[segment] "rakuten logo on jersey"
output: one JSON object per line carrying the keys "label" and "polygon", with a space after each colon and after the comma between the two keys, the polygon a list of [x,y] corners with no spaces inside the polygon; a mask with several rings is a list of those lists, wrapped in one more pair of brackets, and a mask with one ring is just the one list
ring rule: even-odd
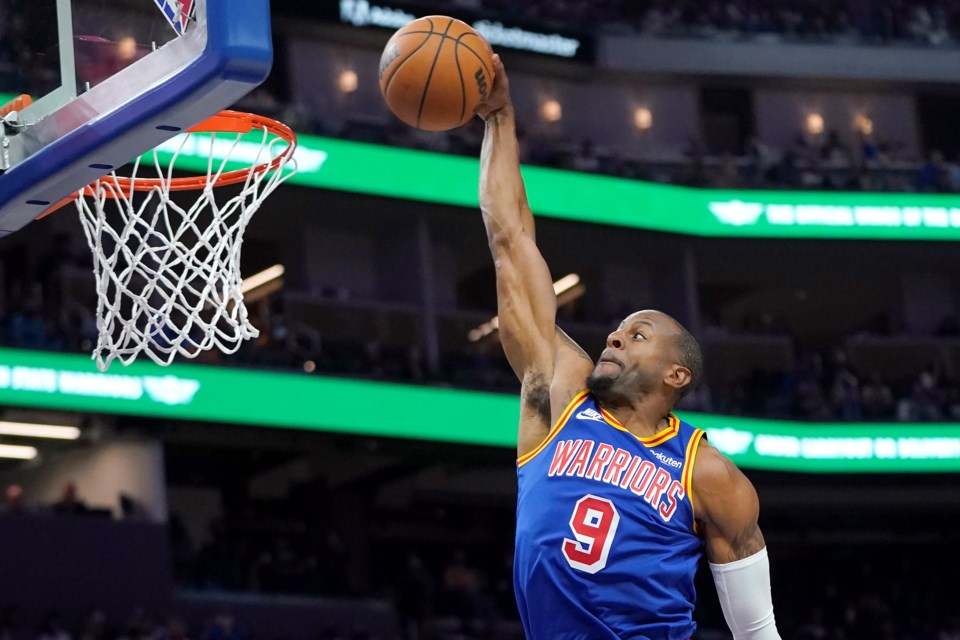
{"label": "rakuten logo on jersey", "polygon": [[558,441],[547,477],[577,477],[605,483],[631,492],[640,497],[655,510],[664,522],[670,522],[680,502],[686,499],[686,492],[681,482],[674,479],[668,471],[652,462],[606,443],[596,443],[592,440],[577,439]]}
{"label": "rakuten logo on jersey", "polygon": [[656,451],[652,451],[652,455],[665,464],[676,469],[682,468],[682,463],[679,461],[666,455]]}

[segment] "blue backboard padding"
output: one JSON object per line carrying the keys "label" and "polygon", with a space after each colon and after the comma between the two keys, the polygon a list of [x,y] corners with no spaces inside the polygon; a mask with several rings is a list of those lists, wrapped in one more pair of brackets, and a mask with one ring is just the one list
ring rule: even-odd
{"label": "blue backboard padding", "polygon": [[235,102],[266,79],[272,64],[272,41],[268,0],[207,0],[207,44],[201,55],[181,72],[158,84],[110,114],[81,126],[0,175],[0,236],[6,235],[28,224],[49,207],[44,202],[55,202],[102,176],[105,171],[90,164],[120,166],[169,139],[177,130],[188,128]]}

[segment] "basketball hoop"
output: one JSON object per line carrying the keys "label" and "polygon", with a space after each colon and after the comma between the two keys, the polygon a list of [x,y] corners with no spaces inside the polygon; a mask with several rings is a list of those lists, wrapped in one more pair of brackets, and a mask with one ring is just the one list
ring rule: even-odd
{"label": "basketball hoop", "polygon": [[[98,341],[92,356],[100,371],[106,371],[114,358],[129,366],[142,352],[160,365],[169,365],[178,354],[190,358],[215,347],[225,353],[235,353],[244,341],[260,335],[250,323],[243,299],[240,259],[244,230],[265,199],[296,171],[296,136],[290,128],[268,117],[224,110],[162,146],[172,157],[167,165],[161,163],[158,148],[152,152],[156,178],[138,176],[143,158],[136,159],[130,177],[108,174],[56,205],[51,211],[74,198],[88,243],[93,253],[98,296],[97,313]],[[186,152],[209,156],[205,176],[173,177],[174,164]],[[174,192],[199,190],[198,198],[187,207],[174,201]],[[239,184],[237,193],[230,194],[219,188]],[[244,168],[227,170],[229,164],[250,163]]]}

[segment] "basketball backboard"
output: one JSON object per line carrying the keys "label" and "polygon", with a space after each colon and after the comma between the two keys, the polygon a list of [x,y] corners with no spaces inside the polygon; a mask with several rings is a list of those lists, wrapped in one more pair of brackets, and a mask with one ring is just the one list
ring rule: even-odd
{"label": "basketball backboard", "polygon": [[0,107],[23,93],[31,98],[0,110],[5,122],[0,125],[0,238],[26,225],[63,198],[233,103],[267,78],[272,61],[269,0],[3,0],[0,9]]}

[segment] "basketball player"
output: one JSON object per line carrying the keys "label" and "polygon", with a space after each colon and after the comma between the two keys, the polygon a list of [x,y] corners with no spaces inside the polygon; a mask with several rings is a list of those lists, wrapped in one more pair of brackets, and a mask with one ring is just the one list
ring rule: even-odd
{"label": "basketball player", "polygon": [[490,96],[477,112],[487,123],[481,158],[480,201],[489,243],[496,267],[500,338],[510,364],[522,383],[518,454],[519,489],[514,580],[520,614],[528,640],[616,639],[683,640],[694,636],[694,576],[700,556],[706,551],[726,621],[736,640],[779,640],[773,613],[767,552],[758,524],[759,501],[753,486],[729,460],[707,443],[703,432],[679,420],[671,411],[703,373],[698,343],[675,319],[655,310],[633,312],[610,335],[597,363],[555,325],[556,303],[550,273],[535,243],[534,224],[521,175],[513,109],[503,64],[495,55],[495,78]]}

